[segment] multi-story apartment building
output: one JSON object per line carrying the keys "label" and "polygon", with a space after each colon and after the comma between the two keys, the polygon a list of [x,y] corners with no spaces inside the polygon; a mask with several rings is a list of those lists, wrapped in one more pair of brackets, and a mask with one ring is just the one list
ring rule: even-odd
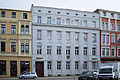
{"label": "multi-story apartment building", "polygon": [[96,9],[98,10],[94,11],[100,14],[100,50],[101,62],[117,61],[120,61],[120,12],[111,11],[100,9]]}
{"label": "multi-story apartment building", "polygon": [[16,10],[10,9],[0,9],[0,77],[16,77],[20,75],[23,71],[31,71],[31,42],[32,38],[31,33],[31,19],[32,21],[31,11]]}
{"label": "multi-story apartment building", "polygon": [[35,72],[39,75],[37,76],[58,76],[73,75],[77,75],[83,72],[84,71],[92,71],[97,70],[98,64],[100,60],[99,55],[100,43],[99,39],[100,35],[99,28],[99,14],[97,13],[83,11],[67,9],[56,8],[37,6],[33,6],[33,4],[31,8],[32,14],[32,36],[33,34],[32,41],[32,49],[33,47],[32,54],[33,52],[32,61],[32,71],[37,71]]}

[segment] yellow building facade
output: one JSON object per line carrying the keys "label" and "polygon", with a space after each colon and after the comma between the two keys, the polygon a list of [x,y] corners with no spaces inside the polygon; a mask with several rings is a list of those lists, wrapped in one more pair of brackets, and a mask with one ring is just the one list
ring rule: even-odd
{"label": "yellow building facade", "polygon": [[8,9],[0,9],[0,78],[3,77],[17,77],[23,72],[27,71],[31,71],[31,42],[32,38],[31,31],[31,24],[32,18],[31,11],[16,10]]}

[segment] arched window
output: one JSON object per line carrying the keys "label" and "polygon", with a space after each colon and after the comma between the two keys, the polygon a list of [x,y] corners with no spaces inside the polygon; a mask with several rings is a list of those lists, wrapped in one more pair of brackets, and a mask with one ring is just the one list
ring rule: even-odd
{"label": "arched window", "polygon": [[27,34],[29,34],[29,25],[26,25],[25,32]]}
{"label": "arched window", "polygon": [[29,52],[29,45],[30,44],[26,43],[25,48],[26,52]]}
{"label": "arched window", "polygon": [[21,25],[21,34],[24,34],[24,25]]}
{"label": "arched window", "polygon": [[21,43],[21,52],[24,52],[24,43]]}

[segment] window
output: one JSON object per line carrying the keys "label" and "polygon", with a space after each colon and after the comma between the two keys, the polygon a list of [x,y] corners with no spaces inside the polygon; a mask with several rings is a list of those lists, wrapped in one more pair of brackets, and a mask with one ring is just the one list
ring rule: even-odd
{"label": "window", "polygon": [[38,16],[37,19],[37,23],[41,23],[40,24],[42,23],[41,16]]}
{"label": "window", "polygon": [[60,14],[60,12],[56,12],[59,14]]}
{"label": "window", "polygon": [[109,35],[107,35],[106,38],[106,43],[109,44]]}
{"label": "window", "polygon": [[120,48],[118,48],[117,51],[118,56],[120,56]]}
{"label": "window", "polygon": [[93,47],[92,50],[92,55],[96,55],[96,47]]}
{"label": "window", "polygon": [[111,23],[111,30],[114,30],[114,25],[115,24]]}
{"label": "window", "polygon": [[69,15],[69,13],[65,13],[68,15]]}
{"label": "window", "polygon": [[41,30],[37,30],[37,37],[38,39],[42,39],[42,31]]}
{"label": "window", "polygon": [[79,69],[79,62],[75,62],[75,69]]}
{"label": "window", "polygon": [[24,34],[24,25],[21,25],[21,34]]}
{"label": "window", "polygon": [[118,43],[120,43],[120,33],[119,35],[118,33],[117,38]]}
{"label": "window", "polygon": [[97,62],[92,62],[92,69],[97,69]]}
{"label": "window", "polygon": [[115,35],[111,35],[111,43],[115,43]]}
{"label": "window", "polygon": [[76,19],[75,21],[75,25],[79,25],[79,20]]}
{"label": "window", "polygon": [[111,49],[111,56],[115,56],[115,49],[113,49],[115,48]]}
{"label": "window", "polygon": [[66,40],[68,40],[69,42],[70,38],[70,32],[66,32]]}
{"label": "window", "polygon": [[47,46],[47,54],[51,54],[52,46]]}
{"label": "window", "polygon": [[75,33],[75,40],[78,41],[79,39],[79,33]]}
{"label": "window", "polygon": [[41,10],[38,10],[38,12],[41,12]]}
{"label": "window", "polygon": [[66,62],[66,69],[69,70],[70,70],[70,62]]}
{"label": "window", "polygon": [[114,14],[112,12],[111,14],[111,18],[114,18]]}
{"label": "window", "polygon": [[105,41],[105,34],[102,34],[102,42],[104,45]]}
{"label": "window", "polygon": [[92,21],[92,26],[95,27],[96,27],[96,21]]}
{"label": "window", "polygon": [[102,29],[105,29],[105,26],[103,21],[102,24]]}
{"label": "window", "polygon": [[51,13],[51,11],[48,11],[48,13]]}
{"label": "window", "polygon": [[57,31],[57,40],[61,40],[61,32],[59,31]]}
{"label": "window", "polygon": [[37,47],[37,54],[42,54],[42,48],[41,44],[38,44]]}
{"label": "window", "polygon": [[84,20],[83,24],[86,28],[87,26],[87,22],[88,21]]}
{"label": "window", "polygon": [[57,70],[61,70],[61,62],[57,62]]}
{"label": "window", "polygon": [[21,52],[24,52],[24,43],[21,43]]}
{"label": "window", "polygon": [[84,48],[84,52],[83,50],[85,56],[86,54],[87,56],[87,49],[89,48],[85,47]]}
{"label": "window", "polygon": [[5,11],[1,11],[1,17],[5,17],[6,16],[6,12]]}
{"label": "window", "polygon": [[108,23],[106,21],[105,25],[107,31],[108,29]]}
{"label": "window", "polygon": [[70,19],[66,19],[66,25],[70,25]]}
{"label": "window", "polygon": [[70,46],[66,46],[66,55],[70,55]]}
{"label": "window", "polygon": [[6,61],[1,61],[0,59],[0,75],[6,75]]}
{"label": "window", "polygon": [[106,56],[109,56],[109,48],[106,48]]}
{"label": "window", "polygon": [[75,55],[79,55],[79,47],[75,47]]}
{"label": "window", "polygon": [[47,17],[47,24],[51,24],[52,20],[51,17]]}
{"label": "window", "polygon": [[84,41],[87,41],[88,33],[84,33]]}
{"label": "window", "polygon": [[27,24],[25,30],[26,34],[29,34],[29,26]]}
{"label": "window", "polygon": [[16,18],[16,12],[12,12],[12,18]]}
{"label": "window", "polygon": [[16,34],[16,25],[11,25],[11,34]]}
{"label": "window", "polygon": [[5,42],[1,42],[1,52],[5,52],[5,48],[6,50],[5,46]]}
{"label": "window", "polygon": [[102,48],[102,56],[105,56],[105,48]]}
{"label": "window", "polygon": [[27,19],[27,13],[23,13],[23,19]]}
{"label": "window", "polygon": [[120,14],[117,14],[117,16],[120,20]]}
{"label": "window", "polygon": [[103,16],[106,16],[106,12],[103,12]]}
{"label": "window", "polygon": [[16,52],[16,42],[11,42],[11,52]]}
{"label": "window", "polygon": [[6,25],[5,24],[1,24],[1,34],[5,34],[6,32]]}
{"label": "window", "polygon": [[57,55],[61,55],[61,46],[57,46]]}
{"label": "window", "polygon": [[29,52],[29,45],[30,44],[26,43],[25,48],[26,52]]}
{"label": "window", "polygon": [[83,69],[87,69],[87,62],[84,62],[83,65]]}
{"label": "window", "polygon": [[48,62],[47,65],[48,70],[51,70],[51,62]]}
{"label": "window", "polygon": [[52,31],[47,31],[47,38],[50,40],[52,36]]}
{"label": "window", "polygon": [[57,24],[60,25],[61,25],[61,18],[57,18]]}
{"label": "window", "polygon": [[94,33],[92,34],[93,42],[96,42],[96,34]]}
{"label": "window", "polygon": [[120,31],[120,24],[117,24],[117,31]]}

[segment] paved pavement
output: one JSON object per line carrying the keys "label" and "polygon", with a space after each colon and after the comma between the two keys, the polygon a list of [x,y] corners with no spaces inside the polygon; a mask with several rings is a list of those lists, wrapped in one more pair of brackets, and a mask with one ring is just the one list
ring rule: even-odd
{"label": "paved pavement", "polygon": [[[56,77],[39,77],[36,79],[23,79],[26,80],[78,80],[78,76],[65,76],[61,77],[63,76],[60,76]],[[0,80],[20,80],[17,78],[0,78]]]}

